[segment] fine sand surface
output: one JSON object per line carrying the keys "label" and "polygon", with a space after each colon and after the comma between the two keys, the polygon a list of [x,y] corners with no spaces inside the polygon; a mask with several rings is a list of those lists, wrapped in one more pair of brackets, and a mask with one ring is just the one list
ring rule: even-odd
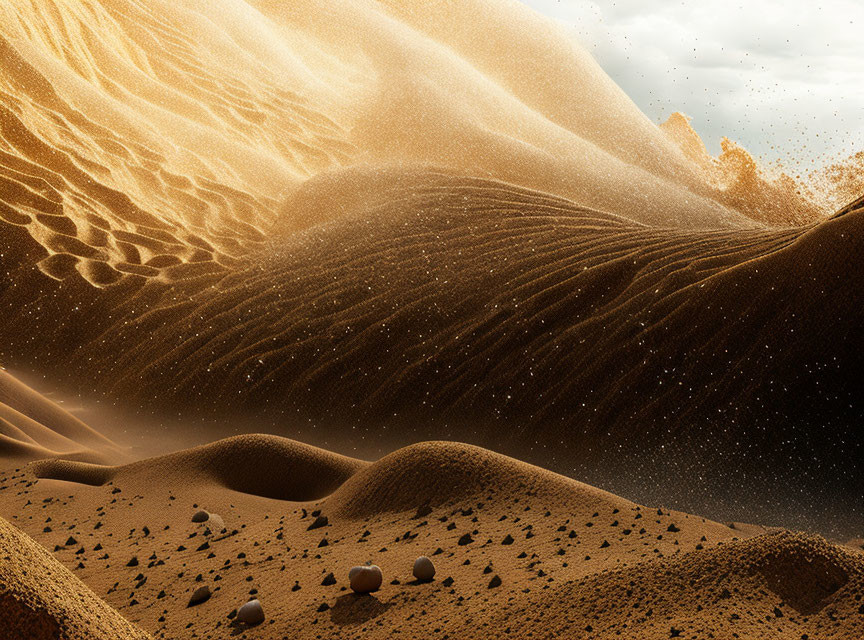
{"label": "fine sand surface", "polygon": [[[119,467],[98,467],[79,462],[45,461],[0,474],[0,514],[52,552],[53,557],[32,543],[9,542],[23,536],[2,525],[0,540],[24,551],[36,571],[54,576],[35,590],[45,601],[47,590],[81,581],[126,618],[157,638],[507,638],[634,638],[853,639],[864,633],[864,555],[815,536],[738,525],[734,528],[690,514],[637,504],[587,485],[477,447],[449,442],[427,442],[403,448],[371,464],[274,436],[249,435]],[[348,569],[368,561],[381,567],[385,579],[379,592],[358,596],[348,589]],[[261,602],[266,620],[255,628],[236,622],[236,609],[253,597]],[[437,571],[433,581],[419,584],[410,573],[415,558],[429,555]],[[68,588],[48,612],[69,606],[79,627],[83,614]],[[191,520],[200,508],[217,515],[225,530]],[[205,602],[188,607],[193,592],[206,585],[212,594]],[[142,637],[107,633],[96,624],[84,638]],[[117,624],[103,611],[100,625]]]}
{"label": "fine sand surface", "polygon": [[55,403],[22,383],[7,372],[0,368],[0,457],[6,465],[13,461],[19,462],[59,457],[86,462],[99,462],[116,461],[123,453],[109,440]]}

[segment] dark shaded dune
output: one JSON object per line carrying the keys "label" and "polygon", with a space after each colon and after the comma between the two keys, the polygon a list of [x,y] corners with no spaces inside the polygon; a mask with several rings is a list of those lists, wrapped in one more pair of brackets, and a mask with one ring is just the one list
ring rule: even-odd
{"label": "dark shaded dune", "polygon": [[92,486],[101,486],[109,482],[115,477],[117,467],[65,459],[38,460],[30,464],[35,476],[40,478],[72,482]]}
{"label": "dark shaded dune", "polygon": [[164,483],[168,486],[203,486],[212,485],[262,497],[295,501],[307,501],[321,498],[331,493],[367,463],[285,438],[258,434],[237,436],[164,456],[144,460],[121,466],[109,467],[64,461],[43,461],[34,464],[35,474],[41,478],[62,480],[91,485],[101,485],[111,481],[140,486]]}
{"label": "dark shaded dune", "polygon": [[[858,382],[862,374],[862,273],[854,265],[864,250],[864,214],[856,212],[805,228],[701,231],[647,227],[611,214],[578,207],[565,199],[495,181],[413,170],[391,180],[369,180],[361,171],[319,179],[297,194],[285,214],[295,221],[305,203],[331,221],[296,232],[273,230],[269,249],[249,256],[247,265],[216,274],[204,272],[174,282],[130,277],[104,290],[57,282],[22,267],[16,284],[0,292],[0,307],[13,319],[28,318],[26,331],[13,321],[0,328],[4,359],[101,392],[129,403],[221,416],[227,411],[279,419],[311,420],[324,430],[350,425],[361,428],[340,433],[346,447],[360,444],[369,432],[410,425],[397,442],[440,438],[467,440],[558,469],[593,468],[592,480],[624,494],[630,490],[620,479],[638,472],[645,484],[690,494],[704,489],[674,481],[682,474],[715,472],[729,483],[729,471],[761,473],[772,461],[805,486],[808,504],[822,504],[817,476],[845,492],[853,486],[860,467],[862,441],[854,426],[863,413]],[[56,314],[75,306],[87,324],[55,322]],[[811,443],[814,428],[829,436]]]}
{"label": "dark shaded dune", "polygon": [[98,597],[44,548],[4,520],[0,519],[0,633],[0,638],[15,640],[143,640],[151,637],[130,623]]}
{"label": "dark shaded dune", "polygon": [[540,625],[546,637],[567,637],[575,633],[584,638],[690,638],[731,637],[775,639],[826,638],[847,639],[864,632],[864,622],[856,595],[864,584],[864,558],[817,537],[783,531],[760,536],[617,571],[605,572],[569,582],[501,606],[493,622],[517,628],[523,625]]}
{"label": "dark shaded dune", "polygon": [[472,499],[492,499],[493,495],[503,496],[528,495],[558,505],[579,505],[579,510],[588,513],[605,508],[629,508],[633,503],[571,479],[479,447],[453,442],[421,442],[399,449],[355,473],[327,499],[328,513],[354,518],[376,516],[386,513],[438,507],[443,504],[467,503]]}

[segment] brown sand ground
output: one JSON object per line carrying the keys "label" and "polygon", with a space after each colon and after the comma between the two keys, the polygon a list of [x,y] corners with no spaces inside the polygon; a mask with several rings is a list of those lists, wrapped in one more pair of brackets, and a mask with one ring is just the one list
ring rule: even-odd
{"label": "brown sand ground", "polygon": [[4,520],[0,519],[0,638],[7,640],[102,640],[147,640],[150,636],[134,626],[99,598],[70,571],[41,546]]}
{"label": "brown sand ground", "polygon": [[[690,514],[637,504],[573,480],[476,447],[449,442],[428,442],[401,449],[371,464],[272,436],[242,436],[116,468],[65,461],[38,462],[0,474],[0,514],[33,538],[124,617],[157,637],[174,638],[418,638],[635,638],[854,639],[864,632],[864,555],[805,534],[724,525]],[[382,567],[385,583],[375,595],[357,596],[348,589],[348,568],[369,561]],[[251,629],[233,621],[235,610],[253,596],[262,602],[267,620]],[[416,583],[411,576],[412,561],[421,554],[431,557],[438,571],[432,583]],[[220,515],[227,530],[218,534],[190,519],[201,508]],[[210,587],[212,598],[189,608],[190,595],[201,586]],[[325,526],[311,527],[319,515],[328,518]]]}

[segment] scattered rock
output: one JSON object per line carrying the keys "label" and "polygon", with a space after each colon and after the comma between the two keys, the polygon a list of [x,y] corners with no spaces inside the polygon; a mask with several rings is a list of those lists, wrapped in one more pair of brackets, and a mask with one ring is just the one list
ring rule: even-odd
{"label": "scattered rock", "polygon": [[431,581],[433,579],[436,572],[434,565],[428,557],[424,556],[420,556],[415,561],[413,567],[413,575],[418,581],[425,582]]}
{"label": "scattered rock", "polygon": [[208,586],[203,586],[195,590],[190,599],[187,607],[191,607],[200,604],[209,600],[212,594]]}
{"label": "scattered rock", "polygon": [[351,569],[349,573],[349,581],[351,589],[357,593],[368,593],[376,591],[380,588],[383,580],[383,575],[380,568],[375,565],[370,565],[366,566],[356,566]]}
{"label": "scattered rock", "polygon": [[259,600],[254,599],[241,606],[237,613],[237,620],[250,626],[254,626],[261,623],[265,620],[264,612]]}
{"label": "scattered rock", "polygon": [[201,523],[205,522],[209,519],[210,515],[209,513],[203,510],[198,510],[192,517],[192,523]]}
{"label": "scattered rock", "polygon": [[502,582],[501,578],[496,574],[490,581],[488,585],[488,589],[496,588],[500,586],[501,586]]}
{"label": "scattered rock", "polygon": [[312,530],[320,528],[328,525],[329,521],[327,516],[318,516],[315,520],[306,530]]}

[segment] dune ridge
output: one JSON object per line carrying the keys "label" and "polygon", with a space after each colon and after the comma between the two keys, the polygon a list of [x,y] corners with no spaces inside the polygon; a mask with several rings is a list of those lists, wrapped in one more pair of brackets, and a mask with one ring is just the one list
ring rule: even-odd
{"label": "dune ridge", "polygon": [[[286,231],[271,234],[266,245],[247,266],[170,283],[143,279],[119,282],[105,291],[48,280],[18,263],[17,286],[0,293],[0,304],[12,321],[0,329],[2,359],[23,370],[36,370],[61,384],[145,410],[174,411],[223,419],[228,413],[312,425],[357,447],[371,434],[397,433],[407,423],[416,439],[463,439],[560,470],[584,469],[614,484],[637,471],[653,485],[687,493],[673,498],[703,501],[700,487],[673,482],[678,464],[701,466],[699,473],[723,483],[730,469],[757,476],[770,458],[803,484],[800,513],[830,504],[822,495],[848,495],[860,466],[862,443],[853,430],[861,410],[856,382],[862,370],[860,277],[854,261],[861,252],[861,211],[802,228],[707,231],[657,227],[577,205],[565,198],[496,181],[415,167],[411,170],[333,172],[310,182],[285,204]],[[88,322],[58,325],[54,310],[77,307]],[[776,494],[760,498],[759,510],[785,501],[782,483],[769,485]],[[829,516],[850,532],[849,508]],[[309,225],[315,211],[329,211],[330,223]],[[812,445],[809,428],[836,435]],[[693,448],[717,454],[692,459]]]}
{"label": "dune ridge", "polygon": [[[616,212],[642,222],[691,228],[753,227],[750,212],[756,200],[725,197],[678,145],[645,117],[582,49],[546,20],[516,3],[479,0],[441,5],[431,14],[424,4],[339,0],[322,12],[316,2],[294,3],[289,11],[276,2],[134,0],[93,2],[15,0],[3,6],[0,36],[0,168],[2,237],[21,260],[52,279],[82,281],[98,288],[140,278],[171,282],[222,273],[248,261],[271,231],[282,201],[311,177],[346,166],[435,164],[464,174],[495,178],[564,196],[584,206]],[[519,51],[506,62],[496,59],[494,43],[504,39]],[[544,80],[546,68],[567,75],[555,84]],[[327,222],[327,211],[318,211],[317,222]]]}

